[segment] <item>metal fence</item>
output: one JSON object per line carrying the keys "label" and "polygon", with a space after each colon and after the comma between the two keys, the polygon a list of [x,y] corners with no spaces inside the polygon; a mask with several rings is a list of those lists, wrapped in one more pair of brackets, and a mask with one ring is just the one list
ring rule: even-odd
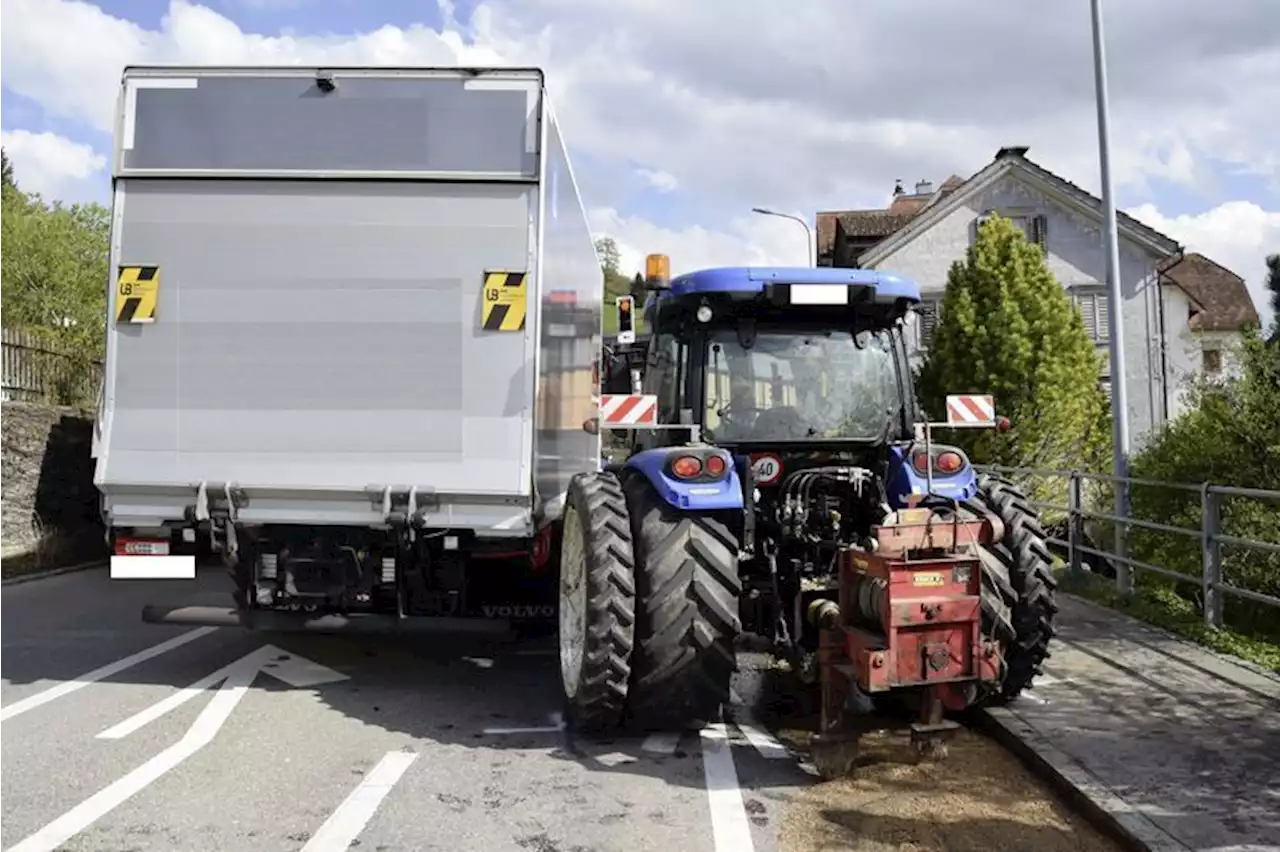
{"label": "metal fence", "polygon": [[0,334],[0,366],[2,370],[3,400],[52,404],[68,404],[92,402],[101,380],[102,366],[99,360],[87,365],[25,330],[16,328],[4,328]]}
{"label": "metal fence", "polygon": [[[1194,484],[1165,482],[1072,471],[985,465],[974,465],[978,470],[998,474],[1013,480],[1024,478],[1059,478],[1066,481],[1067,505],[1030,500],[1034,508],[1064,513],[1067,523],[1067,539],[1051,537],[1049,543],[1066,551],[1069,569],[1077,575],[1083,572],[1083,557],[1087,555],[1116,562],[1117,591],[1125,597],[1134,591],[1134,571],[1145,571],[1183,582],[1197,584],[1202,588],[1205,625],[1215,629],[1223,626],[1223,606],[1226,595],[1280,608],[1280,598],[1227,583],[1223,578],[1223,546],[1241,547],[1253,551],[1280,555],[1280,544],[1249,540],[1226,534],[1222,528],[1222,498],[1233,497],[1266,501],[1280,511],[1280,491],[1232,487],[1208,483]],[[1086,483],[1135,486],[1168,489],[1200,494],[1201,522],[1198,528],[1172,525],[1133,517],[1131,511],[1124,517],[1088,508],[1085,499]],[[1123,552],[1126,533],[1132,528],[1198,541],[1201,552],[1201,569],[1199,577],[1133,559]],[[1118,547],[1110,551],[1086,546],[1085,524],[1090,520],[1115,524]]]}

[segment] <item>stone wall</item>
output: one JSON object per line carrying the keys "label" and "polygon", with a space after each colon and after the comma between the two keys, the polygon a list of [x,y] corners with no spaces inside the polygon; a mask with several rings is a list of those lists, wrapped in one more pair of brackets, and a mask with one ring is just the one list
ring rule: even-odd
{"label": "stone wall", "polygon": [[102,543],[102,529],[98,507],[98,494],[93,484],[94,462],[92,455],[92,416],[80,410],[6,401],[0,411],[3,435],[2,456],[2,521],[3,549],[6,556],[41,549],[51,557],[58,550],[67,558],[81,555],[86,546],[91,550]]}

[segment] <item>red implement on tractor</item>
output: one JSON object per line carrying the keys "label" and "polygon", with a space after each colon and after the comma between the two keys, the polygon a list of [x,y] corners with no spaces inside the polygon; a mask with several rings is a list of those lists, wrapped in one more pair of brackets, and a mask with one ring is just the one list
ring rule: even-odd
{"label": "red implement on tractor", "polygon": [[839,553],[838,602],[817,599],[809,607],[809,618],[820,631],[818,659],[822,699],[820,734],[814,739],[814,761],[822,775],[848,772],[853,737],[844,724],[851,686],[870,696],[894,690],[915,689],[920,698],[919,719],[912,725],[912,743],[923,756],[945,756],[945,737],[959,726],[943,716],[945,710],[961,711],[973,703],[982,686],[998,686],[1002,661],[999,645],[984,636],[982,628],[982,570],[979,547],[1004,537],[1003,525],[994,514],[975,518],[956,513],[949,520],[928,509],[904,509],[874,528],[873,549],[848,548]]}

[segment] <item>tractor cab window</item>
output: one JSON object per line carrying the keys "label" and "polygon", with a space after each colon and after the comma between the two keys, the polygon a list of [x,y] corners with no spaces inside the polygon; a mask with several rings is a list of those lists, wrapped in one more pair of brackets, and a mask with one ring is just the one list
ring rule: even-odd
{"label": "tractor cab window", "polygon": [[748,349],[741,344],[735,330],[727,329],[711,333],[706,362],[706,413],[704,423],[709,439],[721,441],[812,441],[878,438],[902,403],[892,335],[889,331],[863,331],[855,335],[849,331],[761,331]]}
{"label": "tractor cab window", "polygon": [[649,349],[644,378],[644,392],[657,395],[660,421],[664,423],[679,423],[680,396],[679,391],[681,377],[679,368],[681,364],[682,346],[679,340],[672,334],[659,334],[654,337]]}

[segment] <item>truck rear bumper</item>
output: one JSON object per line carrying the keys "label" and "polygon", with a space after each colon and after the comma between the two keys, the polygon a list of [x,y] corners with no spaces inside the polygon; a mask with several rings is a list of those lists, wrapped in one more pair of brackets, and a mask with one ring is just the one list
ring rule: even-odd
{"label": "truck rear bumper", "polygon": [[151,624],[172,624],[246,628],[254,631],[383,634],[428,633],[448,634],[453,633],[493,636],[512,634],[511,623],[505,619],[430,617],[399,618],[393,615],[367,614],[316,614],[297,612],[242,611],[233,607],[145,605],[141,620]]}
{"label": "truck rear bumper", "polygon": [[[376,528],[389,524],[389,512],[406,512],[409,489],[371,486],[363,491],[231,486],[239,495],[234,517],[238,523],[248,525],[307,525]],[[202,521],[198,508],[203,501],[211,508],[226,507],[225,484],[206,483],[187,488],[169,485],[133,485],[99,482],[104,515],[110,527],[121,529],[134,528],[149,529],[189,525],[192,513]],[[529,538],[533,531],[532,499],[525,495],[436,494],[425,488],[413,494],[412,504],[424,527],[473,530],[485,537]]]}

